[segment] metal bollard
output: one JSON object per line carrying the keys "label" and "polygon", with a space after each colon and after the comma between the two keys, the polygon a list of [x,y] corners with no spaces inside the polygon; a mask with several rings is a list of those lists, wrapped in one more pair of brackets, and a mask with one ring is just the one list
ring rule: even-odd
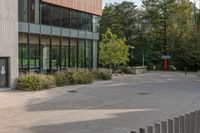
{"label": "metal bollard", "polygon": [[166,121],[162,121],[161,123],[162,133],[167,133],[167,122]]}
{"label": "metal bollard", "polygon": [[135,131],[131,131],[131,133],[138,133]]}
{"label": "metal bollard", "polygon": [[145,133],[145,129],[141,128],[139,129],[139,133]]}
{"label": "metal bollard", "polygon": [[194,124],[195,122],[194,127],[194,133],[199,133],[198,124],[198,111],[195,111],[195,120]]}
{"label": "metal bollard", "polygon": [[190,133],[190,116],[191,115],[187,114],[185,116],[185,121],[184,125],[185,129],[184,130],[185,132],[183,133]]}
{"label": "metal bollard", "polygon": [[147,133],[153,133],[153,127],[151,126],[147,126]]}
{"label": "metal bollard", "polygon": [[180,118],[176,117],[174,119],[174,133],[179,133],[180,129],[180,123],[179,125],[180,121]]}
{"label": "metal bollard", "polygon": [[185,130],[184,131],[185,127],[184,129],[185,125],[185,116],[180,116],[180,133],[186,133],[184,132]]}
{"label": "metal bollard", "polygon": [[173,133],[173,121],[174,120],[170,119],[168,121],[168,133]]}
{"label": "metal bollard", "polygon": [[160,128],[160,124],[155,124],[155,133],[160,133],[161,132]]}
{"label": "metal bollard", "polygon": [[194,133],[194,130],[195,126],[194,128],[195,122],[195,113],[193,112],[191,113],[190,114],[190,133]]}

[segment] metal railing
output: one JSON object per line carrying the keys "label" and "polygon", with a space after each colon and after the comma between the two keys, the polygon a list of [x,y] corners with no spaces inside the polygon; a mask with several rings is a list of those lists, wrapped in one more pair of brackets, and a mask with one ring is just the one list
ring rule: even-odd
{"label": "metal railing", "polygon": [[139,132],[135,131],[131,131],[131,133],[200,133],[200,111],[196,111],[188,114],[182,115],[178,117],[174,117],[173,119],[168,119],[167,121],[163,121],[159,123],[156,123],[152,126],[148,126],[145,128],[141,128],[140,127]]}

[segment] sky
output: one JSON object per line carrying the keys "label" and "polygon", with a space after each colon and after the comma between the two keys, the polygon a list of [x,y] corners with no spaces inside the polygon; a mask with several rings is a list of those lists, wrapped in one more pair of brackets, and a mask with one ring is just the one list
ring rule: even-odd
{"label": "sky", "polygon": [[[103,0],[103,8],[106,2],[107,3],[116,3],[114,2],[121,3],[123,1],[125,1],[125,0]],[[141,0],[127,0],[126,1],[130,1],[135,3],[136,5],[141,6]],[[197,0],[189,0],[193,2],[196,1],[198,5],[199,6],[200,6],[200,2]]]}
{"label": "sky", "polygon": [[[103,0],[103,5],[105,5],[105,3],[116,3],[114,2],[121,3],[123,1],[125,1],[125,0]],[[127,0],[126,1],[130,1],[133,2],[137,5],[140,6],[141,4],[141,0]]]}

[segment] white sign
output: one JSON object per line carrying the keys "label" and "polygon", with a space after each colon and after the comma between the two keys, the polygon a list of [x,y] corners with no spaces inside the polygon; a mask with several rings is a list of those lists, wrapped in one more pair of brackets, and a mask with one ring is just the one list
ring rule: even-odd
{"label": "white sign", "polygon": [[162,59],[170,59],[171,58],[170,55],[164,55],[163,54]]}
{"label": "white sign", "polygon": [[4,75],[6,74],[5,67],[3,65],[1,69],[1,74]]}

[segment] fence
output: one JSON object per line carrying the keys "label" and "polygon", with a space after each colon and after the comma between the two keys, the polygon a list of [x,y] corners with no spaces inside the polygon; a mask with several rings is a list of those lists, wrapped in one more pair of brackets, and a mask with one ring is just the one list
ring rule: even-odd
{"label": "fence", "polygon": [[[196,111],[188,114],[182,115],[178,117],[176,117],[172,119],[168,119],[167,121],[163,121],[159,123],[157,123],[153,126],[148,126],[145,128],[141,128],[139,129],[139,133],[200,133],[200,111]],[[138,133],[135,131],[131,131],[131,133]]]}

